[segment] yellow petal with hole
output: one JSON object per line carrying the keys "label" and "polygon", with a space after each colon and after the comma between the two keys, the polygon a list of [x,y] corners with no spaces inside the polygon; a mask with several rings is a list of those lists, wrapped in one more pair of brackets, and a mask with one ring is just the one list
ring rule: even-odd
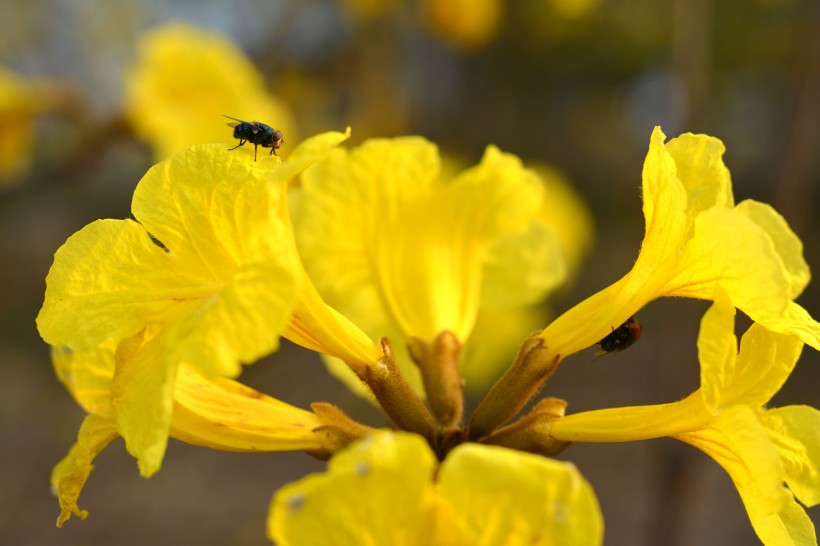
{"label": "yellow petal with hole", "polygon": [[[90,349],[109,337],[124,338],[135,334],[148,324],[162,324],[175,331],[167,336],[169,352],[194,362],[214,375],[238,375],[240,362],[250,362],[276,349],[279,334],[292,311],[299,281],[298,264],[286,225],[277,218],[278,190],[267,183],[276,166],[263,167],[229,154],[217,145],[193,147],[150,169],[135,191],[133,213],[142,224],[129,220],[104,220],[93,223],[71,237],[57,253],[47,280],[46,300],[37,321],[44,339],[54,345],[66,345],[76,350]],[[149,234],[159,240],[165,249],[151,241]]]}

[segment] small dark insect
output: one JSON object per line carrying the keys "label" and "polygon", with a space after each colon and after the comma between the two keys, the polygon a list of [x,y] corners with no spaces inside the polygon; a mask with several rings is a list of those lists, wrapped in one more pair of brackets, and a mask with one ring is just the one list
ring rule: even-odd
{"label": "small dark insect", "polygon": [[641,337],[642,330],[639,321],[633,316],[617,328],[613,328],[612,332],[598,342],[601,348],[596,354],[600,356],[611,352],[615,352],[625,350]]}
{"label": "small dark insect", "polygon": [[222,116],[235,121],[226,124],[234,129],[233,137],[240,140],[239,144],[228,151],[233,150],[249,142],[254,144],[254,160],[256,161],[257,146],[259,145],[272,148],[270,154],[278,155],[275,150],[281,147],[284,144],[282,132],[274,129],[267,125],[257,121],[249,122],[237,119],[226,115]]}

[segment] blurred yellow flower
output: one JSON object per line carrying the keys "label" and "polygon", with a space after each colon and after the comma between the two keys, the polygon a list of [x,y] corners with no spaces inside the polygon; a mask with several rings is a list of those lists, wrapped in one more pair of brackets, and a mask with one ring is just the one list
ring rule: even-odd
{"label": "blurred yellow flower", "polygon": [[565,176],[552,166],[536,164],[532,165],[545,187],[545,197],[542,201],[540,219],[557,237],[566,262],[567,280],[571,282],[586,256],[591,250],[594,242],[595,228],[594,220],[584,201],[573,188]]}
{"label": "blurred yellow flower", "polygon": [[45,112],[53,108],[57,99],[56,88],[49,82],[40,78],[25,78],[0,65],[0,183],[11,181],[28,170],[31,163],[35,141],[35,129],[37,118]]}
{"label": "blurred yellow flower", "polygon": [[501,0],[423,0],[419,6],[422,19],[428,28],[442,39],[467,52],[481,48],[494,39],[498,32],[502,21],[505,8]]}
{"label": "blurred yellow flower", "polygon": [[631,441],[670,436],[691,444],[714,458],[729,474],[738,490],[757,534],[765,545],[800,544],[815,544],[813,527],[805,511],[794,498],[811,508],[820,502],[820,444],[817,434],[820,424],[820,410],[806,406],[790,406],[768,410],[765,405],[787,380],[799,357],[803,344],[796,336],[776,334],[755,323],[743,336],[738,354],[734,326],[734,308],[725,293],[718,287],[714,303],[702,320],[698,346],[701,365],[701,388],[682,401],[669,404],[607,409],[580,413],[557,419],[552,424],[549,434],[555,439],[573,442],[610,442]]}
{"label": "blurred yellow flower", "polygon": [[440,466],[425,441],[417,436],[401,433],[380,432],[347,448],[332,459],[326,473],[309,476],[279,490],[272,501],[268,522],[268,536],[282,546],[389,544],[456,546],[468,544],[529,545],[571,544],[577,546],[602,544],[603,526],[599,508],[592,489],[573,465],[497,447],[468,444],[457,447]]}
{"label": "blurred yellow flower", "polygon": [[[155,29],[143,36],[139,46],[138,59],[127,75],[125,87],[125,110],[135,133],[151,144],[158,159],[165,159],[174,153],[194,144],[218,142],[238,144],[222,115],[227,115],[248,121],[259,121],[283,132],[286,143],[298,140],[295,124],[289,109],[266,90],[263,77],[241,50],[224,35],[183,24],[172,24]],[[287,156],[286,148],[281,152]]]}

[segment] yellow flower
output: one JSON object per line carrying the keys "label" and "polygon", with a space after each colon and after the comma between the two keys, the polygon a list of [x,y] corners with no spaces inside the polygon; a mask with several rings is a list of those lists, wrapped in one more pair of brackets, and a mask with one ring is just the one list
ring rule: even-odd
{"label": "yellow flower", "polygon": [[614,442],[640,440],[670,436],[695,446],[714,458],[729,474],[738,490],[756,532],[764,544],[816,544],[812,523],[794,497],[810,508],[820,502],[820,443],[817,432],[820,422],[820,410],[806,406],[791,406],[766,410],[765,405],[786,381],[799,357],[803,344],[796,336],[774,333],[755,323],[743,336],[738,354],[734,328],[734,308],[723,291],[718,287],[714,303],[702,320],[698,348],[701,365],[701,387],[684,400],[669,404],[608,409],[580,413],[557,419],[551,424],[549,435],[557,440],[576,442]]}
{"label": "yellow flower", "polygon": [[511,369],[495,386],[473,416],[473,436],[481,437],[516,414],[562,359],[598,342],[652,300],[662,297],[685,297],[711,299],[717,285],[726,291],[733,305],[772,331],[795,335],[814,348],[820,349],[820,326],[804,309],[794,302],[810,279],[809,269],[802,255],[802,244],[780,215],[768,205],[749,200],[735,205],[728,171],[722,161],[724,146],[718,139],[702,135],[685,134],[667,143],[661,129],[655,128],[643,169],[643,205],[646,229],[640,252],[634,266],[624,277],[565,312],[533,339],[536,351]]}
{"label": "yellow flower", "polygon": [[[258,120],[282,131],[286,142],[298,140],[295,124],[287,107],[266,90],[262,76],[240,49],[227,38],[213,31],[207,31],[183,24],[171,24],[153,30],[144,36],[139,45],[139,59],[127,75],[125,109],[136,134],[151,144],[158,159],[169,158],[173,153],[195,144],[217,142],[237,144],[223,114],[250,121]],[[247,146],[233,152],[247,155],[250,151]]]}
{"label": "yellow flower", "polygon": [[[434,145],[419,137],[370,140],[352,151],[336,150],[329,158],[305,172],[293,207],[294,225],[300,254],[310,278],[326,301],[374,338],[386,336],[391,340],[396,359],[404,375],[421,391],[421,374],[403,348],[413,339],[430,344],[447,331],[454,335],[459,346],[469,341],[478,317],[518,310],[540,301],[563,280],[566,272],[560,240],[541,218],[543,186],[535,174],[523,167],[517,158],[490,145],[480,163],[448,180],[441,180],[439,153]],[[469,368],[471,379],[493,377],[499,363],[507,364],[508,360],[491,360],[492,351],[481,351]],[[340,365],[330,367],[351,386],[362,390],[361,382]],[[498,342],[506,332],[490,328],[484,346]]]}
{"label": "yellow flower", "polygon": [[663,132],[655,128],[643,172],[643,190],[646,231],[638,258],[631,271],[617,282],[579,304],[548,326],[540,336],[562,358],[597,342],[652,300],[662,297],[687,297],[710,300],[718,283],[728,294],[733,305],[757,321],[776,331],[799,334],[804,341],[820,350],[820,325],[809,320],[800,328],[791,317],[800,307],[793,303],[810,280],[809,269],[802,256],[802,244],[780,215],[767,205],[749,200],[735,205],[728,171],[722,162],[723,144],[717,139],[701,135],[685,134],[665,144]]}
{"label": "yellow flower", "polygon": [[35,142],[35,122],[38,116],[53,107],[57,99],[55,87],[48,82],[34,78],[23,78],[0,65],[0,182],[12,180],[26,171],[31,164],[32,152]]}
{"label": "yellow flower", "polygon": [[[735,207],[719,140],[687,134],[666,144],[659,130],[654,133],[644,171],[645,239],[633,271],[524,341],[513,364],[463,426],[462,364],[476,351],[497,360],[503,353],[481,349],[492,341],[501,346],[543,310],[535,307],[566,275],[566,242],[583,238],[584,222],[565,230],[550,227],[543,200],[544,184],[515,157],[490,146],[479,164],[449,179],[442,176],[436,147],[420,137],[372,140],[351,151],[334,149],[348,134],[323,134],[298,146],[285,162],[264,155],[257,163],[218,144],[194,146],[153,167],[135,190],[132,220],[98,220],[70,238],[55,257],[37,327],[52,346],[56,373],[88,414],[73,448],[51,475],[61,506],[60,525],[72,514],[86,516],[76,503],[98,453],[120,435],[146,477],[158,470],[169,435],[196,445],[235,451],[303,449],[330,461],[330,470],[288,486],[273,497],[268,534],[280,544],[599,544],[603,526],[595,497],[572,465],[550,460],[574,441],[622,441],[671,436],[701,448],[723,465],[735,482],[757,533],[767,543],[810,542],[811,524],[795,497],[808,506],[820,501],[818,411],[809,407],[763,408],[791,372],[804,342],[818,344],[818,324],[793,302],[810,278],[800,242],[771,208],[749,201]],[[698,347],[702,368],[701,389],[680,403],[565,415],[566,401],[547,397],[516,423],[498,428],[528,401],[564,357],[598,341],[644,304],[659,296],[697,297],[716,301],[704,318]],[[280,335],[335,360],[366,389],[397,428],[413,434],[380,432],[355,422],[331,404],[313,403],[309,413],[232,382],[243,366],[276,349]],[[735,306],[758,321],[743,338],[739,354],[733,332]],[[418,369],[427,405],[405,375],[413,363]],[[289,181],[302,172],[301,187],[289,192]]]}
{"label": "yellow flower", "polygon": [[[230,451],[272,451],[302,449],[318,449],[323,446],[313,430],[321,425],[316,415],[281,402],[231,380],[222,378],[207,378],[190,365],[181,363],[174,387],[170,436],[194,445]],[[84,519],[89,514],[77,506],[79,495],[92,469],[92,461],[107,445],[120,436],[113,411],[111,387],[115,371],[115,353],[118,345],[113,338],[89,351],[77,353],[61,347],[53,350],[54,371],[75,399],[89,414],[83,422],[76,442],[67,455],[53,470],[51,480],[53,489],[60,503],[61,511],[57,523],[60,527],[73,514]]]}
{"label": "yellow flower", "polygon": [[227,152],[223,145],[201,145],[180,153],[150,169],[135,190],[132,207],[135,220],[101,220],[84,227],[60,248],[47,278],[46,299],[36,322],[43,338],[52,345],[80,353],[95,349],[111,338],[117,343],[117,364],[111,387],[113,412],[119,434],[125,438],[128,451],[138,459],[142,475],[152,475],[160,466],[171,424],[175,382],[180,363],[185,360],[207,375],[238,376],[242,363],[251,363],[278,348],[278,336],[289,322],[303,284],[303,274],[287,221],[280,216],[281,196],[289,179],[347,137],[340,133],[328,133],[310,140],[283,166],[277,158],[262,158],[256,163],[248,157]]}
{"label": "yellow flower", "polygon": [[282,546],[386,544],[453,546],[468,544],[529,545],[571,544],[575,546],[601,544],[603,529],[599,507],[591,488],[573,465],[496,447],[467,444],[458,447],[439,466],[423,438],[403,433],[380,432],[344,450],[331,460],[327,473],[309,476],[279,490],[272,501],[268,522],[268,536]]}

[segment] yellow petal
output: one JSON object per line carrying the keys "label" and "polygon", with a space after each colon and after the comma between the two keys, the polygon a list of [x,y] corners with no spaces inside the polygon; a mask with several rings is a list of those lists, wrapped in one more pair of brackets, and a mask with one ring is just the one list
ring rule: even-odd
{"label": "yellow petal", "polygon": [[749,516],[754,525],[755,530],[763,544],[767,546],[817,546],[817,540],[813,523],[806,512],[785,489],[781,488],[782,504],[779,510],[775,512],[757,512],[755,508],[750,509]]}
{"label": "yellow petal", "polygon": [[[643,206],[645,221],[645,235],[638,260],[647,262],[647,269],[662,265],[668,256],[674,255],[682,241],[686,238],[689,227],[686,212],[688,201],[685,189],[677,177],[677,168],[674,158],[666,152],[664,144],[665,134],[656,126],[651,137],[649,150],[644,163],[642,176]],[[633,271],[638,268],[637,262]]]}
{"label": "yellow petal", "polygon": [[77,441],[63,460],[54,467],[51,476],[51,483],[53,490],[58,497],[61,508],[61,512],[56,525],[60,527],[72,514],[84,519],[88,516],[88,512],[80,509],[77,502],[83,487],[93,468],[93,460],[108,444],[118,437],[114,423],[111,419],[90,415],[84,419],[79,432]]}
{"label": "yellow petal", "polygon": [[286,338],[306,348],[340,359],[353,369],[360,370],[374,363],[383,356],[382,350],[355,324],[345,316],[326,304],[317,291],[307,274],[303,272],[303,283],[299,300],[289,323],[282,333]]}
{"label": "yellow petal", "polygon": [[785,334],[791,334],[797,336],[800,340],[814,348],[820,351],[820,323],[814,320],[805,309],[798,304],[790,301],[783,314],[778,317],[768,317],[759,319],[758,322],[774,332]]}
{"label": "yellow petal", "polygon": [[174,393],[174,407],[171,425],[171,436],[190,444],[221,450],[249,452],[320,449],[321,443],[312,430],[322,425],[314,414],[272,398],[232,380],[221,378],[207,378],[190,365],[183,364],[180,368]]}
{"label": "yellow petal", "polygon": [[420,138],[408,137],[389,140],[372,140],[346,155],[341,152],[306,173],[297,226],[297,240],[307,270],[321,295],[357,324],[361,320],[350,312],[369,313],[359,306],[361,293],[376,290],[382,300],[380,314],[387,314],[405,335],[430,340],[443,330],[450,330],[463,340],[469,336],[480,302],[482,272],[491,244],[506,234],[523,233],[533,222],[540,200],[541,189],[535,176],[521,167],[519,160],[490,147],[480,165],[463,173],[449,184],[438,184],[439,162],[436,147]]}
{"label": "yellow petal", "polygon": [[[58,252],[47,280],[46,300],[37,322],[42,334],[49,343],[79,349],[92,348],[108,337],[124,338],[135,334],[148,323],[163,323],[176,332],[163,338],[173,342],[166,349],[217,375],[238,375],[240,362],[251,362],[276,349],[279,335],[295,303],[300,276],[287,225],[277,218],[278,190],[267,183],[276,165],[261,166],[231,155],[215,144],[188,149],[149,170],[134,193],[133,213],[140,222],[107,220],[95,222],[71,237]],[[149,233],[161,241],[167,251],[151,241]]]}
{"label": "yellow petal", "polygon": [[439,160],[435,146],[421,138],[405,137],[391,140],[381,139],[371,140],[350,152],[338,150],[327,160],[314,166],[304,174],[302,204],[295,216],[299,220],[295,225],[298,246],[306,269],[318,290],[328,302],[358,323],[359,317],[349,314],[347,307],[350,299],[356,300],[361,292],[376,287],[373,248],[377,239],[385,237],[383,225],[395,222],[405,205],[427,197],[439,172]]}
{"label": "yellow petal", "polygon": [[820,410],[809,406],[788,406],[769,410],[763,413],[761,419],[777,449],[786,473],[786,481],[793,494],[806,506],[812,507],[820,503],[820,451]]}
{"label": "yellow petal", "polygon": [[526,231],[504,235],[496,240],[490,249],[484,268],[480,299],[481,306],[499,309],[507,309],[519,307],[539,302],[565,281],[567,270],[560,241],[546,225],[540,222],[533,222]]}
{"label": "yellow petal", "polygon": [[[257,120],[282,131],[286,142],[298,140],[295,123],[287,106],[266,91],[262,75],[237,45],[219,33],[183,24],[170,24],[150,31],[140,39],[137,63],[128,71],[125,84],[125,107],[129,120],[137,134],[151,143],[158,159],[163,159],[191,145],[220,141],[224,150],[237,144],[223,114],[251,121]],[[253,160],[253,146],[247,144],[232,153],[246,160]],[[259,162],[267,161],[269,149],[263,148],[259,153]],[[285,147],[278,152],[288,153]]]}
{"label": "yellow petal", "polygon": [[802,352],[803,344],[796,336],[777,334],[757,324],[753,324],[741,338],[740,349],[735,365],[734,376],[727,385],[722,397],[722,404],[744,404],[756,408],[765,405],[778,392],[793,370]]}
{"label": "yellow petal", "polygon": [[[517,302],[537,300],[558,282],[563,269],[557,247],[544,238],[529,255],[519,247],[533,241],[538,228],[528,233],[539,210],[543,189],[534,173],[524,168],[518,158],[489,145],[479,165],[461,173],[428,203],[422,204],[405,218],[404,225],[396,225],[394,242],[386,239],[379,260],[380,284],[396,320],[406,334],[429,340],[442,331],[449,330],[463,341],[469,337],[475,322],[482,295],[491,295],[490,306],[508,297],[513,307]],[[403,248],[399,256],[388,254],[395,241],[395,248]],[[486,264],[490,269],[489,279],[482,279]],[[501,254],[492,257],[491,247]],[[527,279],[524,284],[512,280]],[[559,270],[550,271],[554,264]]]}
{"label": "yellow petal", "polygon": [[80,406],[88,413],[98,415],[111,415],[111,383],[114,373],[114,355],[117,344],[116,340],[110,339],[105,341],[97,347],[88,351],[76,352],[66,347],[53,347],[51,351],[52,360],[56,375]]}
{"label": "yellow petal", "polygon": [[612,408],[571,414],[556,420],[551,424],[550,435],[558,440],[574,442],[617,442],[643,440],[675,435],[699,429],[709,423],[714,417],[705,409],[701,395],[697,392],[681,401],[667,404]]}
{"label": "yellow petal", "polygon": [[789,300],[790,290],[790,281],[782,259],[771,239],[761,226],[737,210],[715,207],[700,214],[695,218],[693,238],[688,241],[679,261],[673,265],[675,273],[657,295],[711,299],[715,283],[719,283],[725,289],[734,305],[756,320],[762,317],[778,317],[783,313]]}
{"label": "yellow petal", "polygon": [[529,545],[594,545],[602,543],[603,523],[597,500],[592,489],[574,465],[498,447],[473,444],[462,444],[450,453],[442,464],[438,474],[437,493],[453,508],[453,512],[460,521],[466,539],[460,544]]}
{"label": "yellow petal", "polygon": [[[381,350],[358,326],[325,302],[317,290],[313,281],[304,269],[304,265],[300,260],[299,267],[302,287],[297,304],[283,335],[295,343],[312,350],[340,359],[357,369],[372,364],[382,356]],[[287,183],[290,179],[315,163],[336,152],[343,153],[333,148],[351,136],[349,126],[344,133],[330,132],[318,135],[303,142],[294,151],[289,161],[276,171],[275,178],[283,182],[280,205],[278,213],[287,226],[292,227],[288,201],[289,196],[295,192],[287,192]]]}
{"label": "yellow petal", "polygon": [[697,343],[700,366],[700,391],[706,408],[713,414],[717,414],[723,393],[734,378],[735,368],[735,362],[737,355],[737,339],[734,333],[734,322],[735,310],[724,291],[719,286],[715,292],[714,304],[708,309],[701,321],[699,334]]}
{"label": "yellow petal", "polygon": [[775,247],[777,254],[781,259],[790,281],[788,297],[793,300],[800,295],[810,279],[809,268],[803,256],[803,244],[787,224],[786,220],[769,205],[751,200],[745,200],[734,209],[751,219],[764,230]]}
{"label": "yellow petal", "polygon": [[340,546],[370,544],[412,545],[429,544],[433,532],[431,480],[436,461],[425,441],[420,437],[408,434],[382,432],[355,444],[333,457],[326,473],[312,475],[281,488],[274,496],[268,518],[268,536],[281,546],[336,545]]}
{"label": "yellow petal", "polygon": [[55,346],[66,346],[75,351],[90,350],[109,338],[121,338],[134,335],[149,321],[158,320],[172,303],[145,296],[153,289],[162,288],[167,282],[167,268],[159,268],[157,262],[163,259],[163,251],[152,243],[144,229],[132,220],[97,220],[71,236],[55,255],[55,260],[47,276],[45,300],[37,319],[38,328],[45,341]]}
{"label": "yellow petal", "polygon": [[679,439],[704,451],[726,470],[738,490],[755,531],[765,544],[793,544],[788,539],[790,531],[783,523],[783,519],[779,514],[790,517],[788,504],[794,502],[787,490],[782,487],[784,476],[777,452],[766,431],[753,411],[746,406],[735,406],[721,414],[707,428],[675,436]]}
{"label": "yellow petal", "polygon": [[172,414],[174,389],[179,361],[165,350],[170,341],[163,338],[168,335],[153,327],[121,342],[115,355],[116,369],[111,388],[112,404],[116,418],[118,432],[125,439],[128,452],[137,459],[140,474],[144,477],[149,477],[159,470],[166,449]]}
{"label": "yellow petal", "polygon": [[664,146],[675,162],[677,178],[685,189],[688,197],[687,214],[691,217],[714,206],[729,208],[734,206],[730,174],[722,160],[726,148],[719,139],[705,135],[696,135],[687,133],[671,140]]}
{"label": "yellow petal", "polygon": [[348,127],[344,132],[330,131],[313,136],[302,141],[293,149],[287,161],[282,163],[274,172],[272,178],[276,181],[287,182],[315,163],[324,159],[333,152],[338,145],[350,138],[352,128]]}

